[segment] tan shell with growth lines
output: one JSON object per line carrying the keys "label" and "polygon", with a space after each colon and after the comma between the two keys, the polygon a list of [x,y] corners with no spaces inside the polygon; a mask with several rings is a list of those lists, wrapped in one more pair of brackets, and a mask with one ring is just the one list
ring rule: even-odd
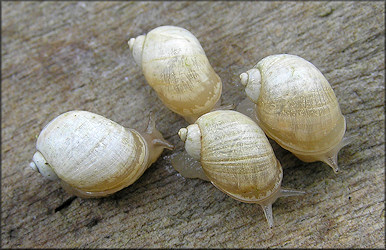
{"label": "tan shell with growth lines", "polygon": [[345,118],[342,114],[336,97],[329,83],[319,70],[311,63],[295,55],[281,54],[266,57],[250,70],[240,75],[242,84],[246,86],[246,94],[255,104],[255,113],[258,124],[269,137],[273,139],[284,148],[292,152],[300,159],[307,162],[318,161],[323,161],[330,165],[334,170],[338,172],[337,155],[340,149],[349,142],[344,137],[346,126]]}
{"label": "tan shell with growth lines", "polygon": [[[280,163],[276,158],[269,142],[264,133],[254,121],[248,117],[238,112],[229,110],[212,111],[204,115],[197,119],[195,123],[179,130],[180,139],[185,142],[185,148],[188,154],[200,163],[205,176],[218,188],[233,198],[243,202],[260,204],[263,208],[270,226],[274,225],[273,224],[271,205],[278,197],[302,194],[302,192],[283,189],[281,188],[282,174],[282,169]],[[185,177],[184,166],[180,166],[179,162],[173,161],[174,167]],[[190,168],[186,171],[192,172]]]}
{"label": "tan shell with growth lines", "polygon": [[220,99],[222,88],[221,78],[215,73],[208,60],[203,49],[195,36],[187,30],[176,26],[160,26],[143,35],[130,39],[128,43],[131,51],[136,62],[142,69],[144,75],[148,83],[157,93],[162,102],[170,109],[174,112],[182,116],[189,122],[193,122],[201,115],[213,109]]}

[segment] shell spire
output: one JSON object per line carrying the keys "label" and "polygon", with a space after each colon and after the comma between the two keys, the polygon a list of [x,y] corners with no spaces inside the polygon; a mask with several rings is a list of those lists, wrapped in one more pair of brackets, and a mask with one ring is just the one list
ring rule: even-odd
{"label": "shell spire", "polygon": [[128,42],[128,44],[129,48],[133,55],[134,59],[138,66],[142,64],[142,55],[143,47],[145,39],[145,35],[141,35],[135,38],[130,38]]}
{"label": "shell spire", "polygon": [[136,62],[141,68],[144,76],[148,84],[153,88],[164,105],[174,112],[180,115],[191,124],[200,116],[210,111],[219,103],[222,90],[222,84],[221,80],[212,67],[198,39],[189,31],[183,28],[174,26],[160,26],[150,31],[145,35],[129,39],[128,44],[131,51]]}
{"label": "shell spire", "polygon": [[[199,173],[201,169],[207,179],[209,179],[214,186],[231,197],[242,202],[259,204],[263,209],[270,226],[273,227],[272,205],[278,197],[305,194],[301,191],[293,191],[281,188],[281,183],[283,176],[281,165],[275,156],[272,148],[267,138],[264,133],[255,122],[246,116],[238,112],[229,110],[218,110],[207,113],[198,118],[195,123],[179,131],[180,138],[185,142],[185,147],[187,154],[199,161],[201,168],[187,160],[182,156],[175,157],[172,163],[176,170],[180,172],[184,176],[195,178],[203,175]],[[183,168],[180,163],[184,163],[190,167]]]}
{"label": "shell spire", "polygon": [[261,74],[259,69],[253,68],[241,74],[240,75],[240,80],[241,82],[245,87],[246,94],[249,99],[255,103],[257,103],[258,97],[259,99],[261,84]]}
{"label": "shell spire", "polygon": [[134,183],[144,172],[160,155],[164,148],[173,148],[171,144],[167,142],[155,128],[154,121],[151,117],[146,133],[140,133],[133,129],[128,129],[100,115],[85,111],[74,110],[61,114],[47,124],[38,136],[36,146],[37,151],[33,157],[33,162],[29,165],[48,179],[60,179],[62,186],[66,191],[78,196],[86,198],[102,197],[116,192]]}
{"label": "shell spire", "polygon": [[[251,69],[240,75],[241,83],[246,86],[245,90],[247,95],[255,104],[254,111],[252,116],[267,135],[281,146],[294,154],[301,160],[306,162],[321,161],[325,162],[336,172],[338,171],[337,156],[340,149],[348,143],[344,138],[346,127],[346,122],[334,92],[327,80],[323,75],[313,64],[298,56],[285,54],[266,56]],[[237,109],[244,110],[249,114],[250,105],[244,103]]]}
{"label": "shell spire", "polygon": [[193,124],[191,125],[190,125],[186,128],[181,128],[178,133],[178,134],[183,142],[185,142],[185,148],[188,154],[192,156],[195,160],[200,160],[201,158],[201,133],[198,125],[197,124]]}
{"label": "shell spire", "polygon": [[38,150],[34,155],[32,161],[29,166],[35,171],[40,173],[46,178],[50,180],[56,180],[59,178],[58,177],[52,168],[41,153]]}

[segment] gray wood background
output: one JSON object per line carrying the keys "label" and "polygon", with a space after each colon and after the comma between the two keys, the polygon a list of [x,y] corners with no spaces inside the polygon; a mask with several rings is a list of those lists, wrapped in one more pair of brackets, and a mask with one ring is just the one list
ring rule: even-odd
{"label": "gray wood background", "polygon": [[[6,2],[2,1],[2,23],[1,154],[1,246],[6,247],[265,247],[385,247],[385,187],[384,134],[385,2],[90,2]],[[160,25],[177,25],[190,30],[200,41],[213,67],[223,81],[222,103],[227,104],[238,103],[246,98],[239,80],[239,74],[249,69],[262,58],[271,54],[286,53],[298,55],[308,60],[321,70],[332,85],[347,121],[347,134],[355,137],[355,141],[340,151],[338,161],[342,171],[336,175],[325,163],[304,163],[271,141],[275,152],[284,169],[283,186],[309,191],[304,197],[281,198],[274,203],[273,210],[276,227],[270,230],[259,205],[241,203],[227,196],[209,183],[196,179],[184,179],[170,166],[170,156],[175,152],[165,151],[156,163],[134,184],[109,197],[98,199],[80,199],[67,194],[58,182],[47,181],[27,167],[35,150],[36,137],[46,123],[63,112],[75,109],[82,109],[97,113],[130,128],[145,129],[149,111],[155,112],[158,128],[170,142],[176,145],[176,152],[181,151],[183,146],[177,135],[178,128],[188,125],[183,119],[163,106],[152,89],[147,85],[140,69],[134,62],[127,45],[128,39],[147,32]]]}

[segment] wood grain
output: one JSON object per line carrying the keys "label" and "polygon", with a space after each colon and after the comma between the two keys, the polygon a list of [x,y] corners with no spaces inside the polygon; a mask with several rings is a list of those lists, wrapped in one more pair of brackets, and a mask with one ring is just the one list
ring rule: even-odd
{"label": "wood grain", "polygon": [[[260,247],[376,248],[385,247],[385,187],[384,134],[385,2],[118,2],[2,2],[2,79],[1,92],[2,102],[1,235],[2,248],[59,247],[114,247],[119,248],[144,247]],[[335,174],[325,163],[303,163],[271,140],[273,148],[284,169],[283,186],[309,191],[304,197],[281,198],[272,205],[276,227],[269,230],[260,206],[238,202],[225,195],[209,183],[196,179],[184,179],[170,166],[170,155],[183,149],[176,132],[187,124],[182,118],[168,110],[158,99],[156,94],[146,83],[139,66],[135,64],[127,45],[128,38],[143,34],[160,25],[177,25],[190,30],[200,41],[212,65],[223,81],[222,103],[227,104],[238,103],[246,98],[239,80],[239,74],[249,69],[261,59],[271,54],[288,53],[301,56],[320,69],[332,85],[347,121],[347,135],[355,137],[354,142],[341,150],[338,157],[341,173]],[[98,199],[82,199],[67,194],[58,183],[46,180],[29,168],[28,164],[35,150],[36,136],[49,121],[60,114],[73,109],[80,109],[98,113],[127,127],[144,129],[149,112],[155,112],[158,128],[176,147],[175,152],[165,151],[156,163],[134,184],[109,197]]]}

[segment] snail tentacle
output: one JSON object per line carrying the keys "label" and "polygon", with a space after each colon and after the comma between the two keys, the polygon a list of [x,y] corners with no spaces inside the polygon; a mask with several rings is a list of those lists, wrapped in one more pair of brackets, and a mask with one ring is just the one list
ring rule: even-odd
{"label": "snail tentacle", "polygon": [[264,212],[264,214],[267,220],[269,226],[271,229],[274,225],[273,215],[272,210],[272,203],[269,203],[265,205],[261,205],[262,208]]}
{"label": "snail tentacle", "polygon": [[191,178],[200,178],[197,173],[201,172],[205,179],[209,179],[214,186],[232,198],[242,202],[259,204],[263,208],[269,224],[271,228],[273,224],[272,205],[276,199],[282,196],[286,196],[302,194],[302,192],[291,192],[285,189],[281,192],[281,183],[283,176],[283,172],[280,163],[275,156],[272,148],[266,136],[261,128],[250,118],[236,111],[230,110],[216,110],[203,115],[197,119],[195,123],[190,125],[186,128],[180,129],[179,134],[181,140],[185,142],[186,153],[199,162],[189,161],[183,154],[175,156],[172,163],[176,170],[184,176]]}

